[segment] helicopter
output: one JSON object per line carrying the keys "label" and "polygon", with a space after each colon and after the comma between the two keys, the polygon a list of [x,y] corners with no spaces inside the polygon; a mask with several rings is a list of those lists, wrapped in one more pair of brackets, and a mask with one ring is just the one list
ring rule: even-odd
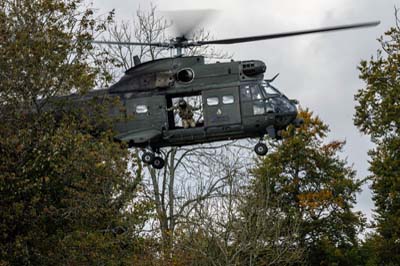
{"label": "helicopter", "polygon": [[[232,44],[266,40],[307,34],[376,26],[381,22],[369,22],[273,34],[215,40],[199,41],[191,40],[182,35],[167,42],[146,43],[136,42],[91,41],[95,44],[118,45],[136,45],[176,49],[176,56],[141,62],[137,56],[134,57],[134,66],[127,70],[120,80],[107,89],[90,91],[88,96],[105,95],[118,98],[124,107],[122,111],[116,108],[109,112],[115,115],[123,113],[131,119],[115,123],[114,128],[116,132],[115,140],[126,143],[131,147],[141,148],[143,152],[141,158],[144,163],[152,165],[156,169],[163,169],[165,162],[160,153],[162,147],[193,145],[218,141],[258,137],[259,141],[254,148],[255,153],[261,156],[268,154],[268,147],[263,141],[266,134],[272,139],[281,139],[281,131],[292,125],[300,127],[303,121],[297,117],[297,101],[288,97],[272,85],[277,75],[271,79],[265,79],[266,64],[259,60],[254,60],[206,63],[204,56],[183,56],[183,49],[196,46]],[[172,109],[182,98],[199,109],[194,112],[196,117],[193,127],[184,128]]]}

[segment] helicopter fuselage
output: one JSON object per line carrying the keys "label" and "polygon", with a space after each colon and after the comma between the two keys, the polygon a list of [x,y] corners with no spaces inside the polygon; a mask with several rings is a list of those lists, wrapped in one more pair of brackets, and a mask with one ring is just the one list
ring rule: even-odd
{"label": "helicopter fuselage", "polygon": [[[253,137],[262,137],[267,134],[274,138],[279,138],[279,131],[296,122],[297,110],[294,102],[278,91],[267,81],[262,78],[266,68],[265,64],[259,60],[249,61],[205,64],[202,56],[188,57],[166,58],[138,65],[127,71],[125,76],[118,82],[106,91],[112,97],[118,97],[123,105],[126,119],[115,124],[114,128],[117,132],[116,139],[128,143],[130,147],[150,148],[154,150],[168,146],[181,146],[225,140]],[[193,105],[198,108],[195,128],[183,128],[174,112],[168,110],[177,100],[185,97]],[[115,114],[119,112],[114,110],[110,113]]]}
{"label": "helicopter fuselage", "polygon": [[[189,40],[186,35],[193,31],[193,27],[167,42],[151,42],[91,41],[98,44],[159,47],[176,49],[177,57],[154,60],[142,64],[137,56],[134,57],[135,66],[127,70],[121,80],[106,90],[90,92],[85,98],[72,96],[73,105],[85,104],[85,99],[100,96],[106,96],[119,99],[124,108],[109,108],[110,116],[125,117],[122,121],[115,123],[116,140],[128,143],[129,147],[141,147],[145,149],[142,155],[142,161],[160,170],[166,162],[159,156],[160,148],[168,146],[180,146],[224,140],[252,137],[260,137],[260,142],[253,148],[258,155],[265,155],[269,149],[261,140],[266,133],[273,138],[279,139],[281,130],[292,124],[299,127],[303,121],[297,118],[296,100],[291,100],[270,85],[274,79],[264,80],[266,65],[260,60],[205,64],[203,56],[182,57],[182,49],[206,45],[220,45],[258,41],[292,36],[376,26],[380,21],[371,22],[254,36],[200,41]],[[200,111],[188,121],[182,117],[182,123],[178,123],[172,108],[182,97]],[[189,123],[192,127],[186,128]]]}

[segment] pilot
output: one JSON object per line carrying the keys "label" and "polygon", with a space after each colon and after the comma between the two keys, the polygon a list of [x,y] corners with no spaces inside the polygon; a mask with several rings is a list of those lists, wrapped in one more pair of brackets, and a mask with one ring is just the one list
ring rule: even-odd
{"label": "pilot", "polygon": [[182,124],[185,129],[191,127],[196,127],[196,124],[193,118],[194,114],[193,111],[199,110],[199,108],[195,107],[193,107],[189,104],[183,99],[178,100],[178,104],[169,108],[167,108],[167,111],[178,110],[178,113],[182,121]]}

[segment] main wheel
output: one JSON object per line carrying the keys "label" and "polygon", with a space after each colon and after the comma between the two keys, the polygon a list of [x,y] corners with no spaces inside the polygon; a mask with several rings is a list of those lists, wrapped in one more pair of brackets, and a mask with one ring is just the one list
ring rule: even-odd
{"label": "main wheel", "polygon": [[155,155],[151,152],[144,152],[141,158],[143,162],[148,164],[152,164],[155,158]]}
{"label": "main wheel", "polygon": [[156,169],[162,169],[164,167],[165,163],[164,159],[160,157],[156,156],[153,161],[152,166]]}
{"label": "main wheel", "polygon": [[267,154],[268,150],[268,146],[267,148],[266,144],[260,142],[255,145],[254,150],[255,151],[257,155],[263,156]]}

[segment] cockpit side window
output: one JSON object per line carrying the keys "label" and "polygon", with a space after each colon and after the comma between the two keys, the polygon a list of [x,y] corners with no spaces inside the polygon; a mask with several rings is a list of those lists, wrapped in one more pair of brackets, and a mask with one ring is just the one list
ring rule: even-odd
{"label": "cockpit side window", "polygon": [[244,100],[251,100],[251,90],[249,85],[246,85],[241,87],[241,99]]}
{"label": "cockpit side window", "polygon": [[255,100],[259,100],[263,98],[262,95],[260,88],[259,89],[258,85],[255,85],[251,86],[252,99]]}
{"label": "cockpit side window", "polygon": [[253,105],[253,114],[256,115],[260,115],[265,114],[265,110],[264,103],[262,102],[254,102]]}

